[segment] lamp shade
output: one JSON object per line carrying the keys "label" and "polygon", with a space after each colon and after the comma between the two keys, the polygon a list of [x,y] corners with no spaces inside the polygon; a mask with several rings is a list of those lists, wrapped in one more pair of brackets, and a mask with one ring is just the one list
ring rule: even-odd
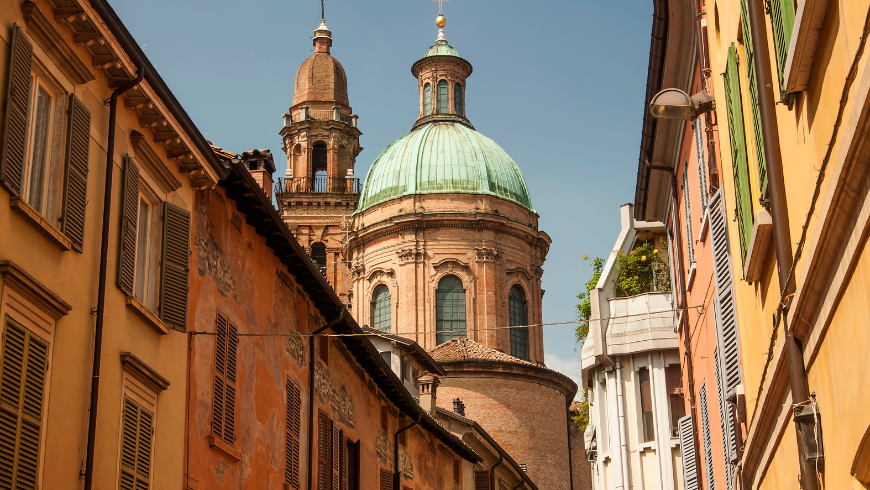
{"label": "lamp shade", "polygon": [[651,115],[656,118],[682,120],[691,120],[697,117],[696,110],[688,94],[678,89],[670,88],[661,91],[654,96],[649,105],[649,110]]}

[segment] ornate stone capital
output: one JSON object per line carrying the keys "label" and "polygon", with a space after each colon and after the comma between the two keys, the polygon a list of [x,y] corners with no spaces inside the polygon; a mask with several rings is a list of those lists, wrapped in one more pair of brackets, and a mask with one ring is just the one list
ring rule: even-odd
{"label": "ornate stone capital", "polygon": [[537,279],[541,279],[543,275],[544,271],[540,266],[534,265],[532,267],[532,272],[535,278]]}
{"label": "ornate stone capital", "polygon": [[357,279],[364,276],[365,272],[365,266],[363,265],[356,265],[351,268],[351,276],[353,279]]}
{"label": "ornate stone capital", "polygon": [[475,247],[474,250],[477,261],[482,262],[499,262],[502,256],[501,252],[495,249],[486,247]]}
{"label": "ornate stone capital", "polygon": [[405,263],[403,262],[410,261],[419,262],[424,260],[425,256],[425,250],[416,248],[399,249],[396,253],[399,259],[400,263]]}

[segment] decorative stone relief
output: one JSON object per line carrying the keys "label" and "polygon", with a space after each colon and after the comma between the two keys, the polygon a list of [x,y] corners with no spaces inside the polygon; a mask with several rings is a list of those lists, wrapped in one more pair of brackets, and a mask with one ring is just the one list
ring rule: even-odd
{"label": "decorative stone relief", "polygon": [[292,335],[288,337],[287,348],[287,353],[300,368],[306,366],[306,348],[301,336],[297,335]]}
{"label": "decorative stone relief", "polygon": [[320,362],[315,362],[315,389],[322,400],[328,401],[331,404],[334,418],[349,428],[355,428],[355,411],[353,403],[348,394],[344,384],[337,388],[328,371]]}
{"label": "decorative stone relief", "polygon": [[425,250],[416,248],[408,248],[406,249],[402,249],[396,252],[401,264],[402,263],[412,261],[417,262],[425,260]]}
{"label": "decorative stone relief", "polygon": [[351,268],[351,274],[352,278],[357,279],[361,277],[365,274],[365,266],[363,265],[356,265]]}
{"label": "decorative stone relief", "polygon": [[376,268],[370,272],[366,280],[371,283],[379,280],[383,278],[395,278],[395,271],[392,269],[388,269]]}
{"label": "decorative stone relief", "polygon": [[403,478],[409,480],[414,480],[414,470],[413,465],[409,456],[404,446],[400,445],[399,448],[399,470]]}
{"label": "decorative stone relief", "polygon": [[543,275],[544,271],[540,266],[534,265],[532,267],[532,272],[535,278],[537,279],[541,279]]}
{"label": "decorative stone relief", "polygon": [[385,430],[381,429],[377,432],[376,442],[376,454],[378,459],[382,464],[391,468],[393,467],[393,448],[391,440]]}
{"label": "decorative stone relief", "polygon": [[486,247],[475,247],[474,251],[477,261],[482,262],[499,262],[501,258],[501,252],[495,249]]}
{"label": "decorative stone relief", "polygon": [[235,298],[234,292],[235,286],[235,278],[229,263],[224,259],[222,254],[215,243],[208,238],[202,236],[198,236],[195,241],[197,252],[197,266],[198,272],[201,277],[207,275],[211,276],[214,280],[216,284],[218,292],[225,298],[232,292]]}
{"label": "decorative stone relief", "polygon": [[505,270],[505,277],[509,277],[513,275],[517,275],[523,277],[528,280],[532,279],[532,277],[526,269],[522,267],[516,267],[514,268],[510,268]]}
{"label": "decorative stone relief", "polygon": [[[453,273],[459,271],[466,273],[469,277],[473,277],[469,266],[455,259],[445,259],[433,265],[435,272],[438,273],[445,271],[449,273]],[[434,275],[430,280],[434,279]]]}

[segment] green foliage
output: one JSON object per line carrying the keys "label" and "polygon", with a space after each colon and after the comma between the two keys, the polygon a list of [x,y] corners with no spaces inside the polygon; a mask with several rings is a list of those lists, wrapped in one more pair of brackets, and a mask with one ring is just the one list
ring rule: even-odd
{"label": "green foliage", "polygon": [[666,242],[661,238],[661,250],[657,249],[652,242],[644,242],[636,246],[629,254],[625,254],[621,250],[617,253],[616,262],[617,267],[620,272],[616,282],[615,297],[625,297],[654,292],[670,291],[670,276],[667,261],[661,256],[666,255]]}
{"label": "green foliage", "polygon": [[579,409],[571,414],[571,419],[576,427],[581,433],[585,431],[589,422],[589,407],[587,394],[587,390],[583,388],[583,400]]}
{"label": "green foliage", "polygon": [[[580,293],[577,297],[580,302],[576,305],[577,317],[580,323],[575,330],[575,339],[577,344],[582,345],[588,334],[589,327],[588,323],[591,313],[591,306],[589,292],[596,287],[605,263],[604,259],[597,257],[592,260],[592,276],[586,284],[586,291]],[[583,255],[582,260],[590,260],[590,255]]]}

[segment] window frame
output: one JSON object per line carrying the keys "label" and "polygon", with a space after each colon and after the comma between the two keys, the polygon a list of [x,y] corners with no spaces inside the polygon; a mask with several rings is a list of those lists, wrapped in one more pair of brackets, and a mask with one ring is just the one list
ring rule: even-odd
{"label": "window frame", "polygon": [[[139,197],[137,205],[136,244],[134,266],[134,297],[144,305],[148,305],[150,300],[150,287],[154,284],[148,279],[154,279],[149,272],[149,265],[152,261],[150,255],[152,238],[154,205],[142,190],[140,185]],[[143,203],[147,207],[145,214],[147,220],[143,245],[142,238]],[[141,292],[139,284],[140,278],[144,281],[141,286]],[[140,264],[140,259],[144,262]],[[144,253],[142,248],[144,244]]]}
{"label": "window frame", "polygon": [[[450,114],[450,84],[446,79],[442,79],[437,83],[436,112],[438,114]],[[441,92],[443,87],[443,93]]]}
{"label": "window frame", "polygon": [[[62,97],[56,94],[57,90],[50,86],[36,70],[32,70],[30,78],[30,104],[28,108],[27,125],[27,133],[25,147],[25,159],[21,184],[21,196],[27,203],[41,215],[45,216],[47,211],[50,176],[53,167],[52,162],[53,155],[51,151],[54,134],[54,112],[58,102]],[[35,131],[37,120],[38,97],[41,89],[48,94],[50,98],[47,104],[47,112],[46,131],[44,137],[44,153],[42,165],[43,180],[40,199],[40,203],[33,203],[31,194],[32,190],[36,139]]]}
{"label": "window frame", "polygon": [[[519,325],[528,325],[528,298],[523,287],[519,284],[513,284],[509,291],[508,305],[509,319],[509,325],[512,327]],[[529,360],[530,354],[529,338],[530,334],[528,326],[520,328],[510,328],[509,333],[510,354],[515,357],[522,359]],[[514,318],[516,300],[520,302],[518,307],[522,308],[521,312],[522,318]],[[519,296],[514,295],[515,290],[519,292]],[[522,346],[523,352],[519,351]]]}
{"label": "window frame", "polygon": [[[436,346],[458,337],[463,337],[467,338],[467,291],[464,283],[460,277],[452,274],[448,274],[439,278],[435,293],[435,306]],[[461,298],[461,314],[458,314],[459,306],[454,307],[454,313],[457,313],[456,317],[444,318],[445,308],[445,301],[448,299],[458,302]],[[442,289],[442,283],[450,278],[456,279],[461,287],[460,289]],[[457,291],[461,291],[461,297],[454,298],[441,298],[440,295],[447,295],[451,293],[458,295]],[[448,331],[446,325],[449,321],[451,327]]]}
{"label": "window frame", "polygon": [[422,92],[423,100],[423,112],[422,116],[424,117],[432,114],[433,107],[432,100],[432,84],[428,82],[424,84]]}
{"label": "window frame", "polygon": [[[392,302],[391,293],[388,286],[382,283],[376,286],[372,293],[372,299],[370,303],[371,327],[387,333],[391,333],[392,319]],[[382,328],[385,321],[387,328]]]}

